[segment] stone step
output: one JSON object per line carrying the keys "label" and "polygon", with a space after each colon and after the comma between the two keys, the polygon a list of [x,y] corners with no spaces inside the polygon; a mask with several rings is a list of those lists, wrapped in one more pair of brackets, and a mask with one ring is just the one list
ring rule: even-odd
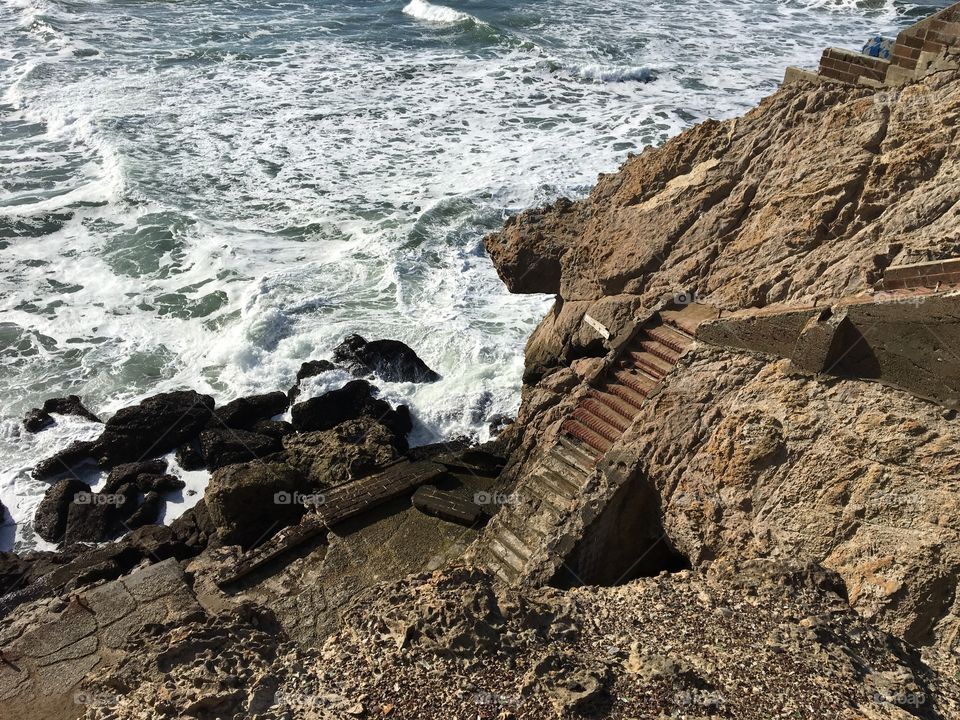
{"label": "stone step", "polygon": [[506,508],[499,513],[497,519],[497,526],[504,528],[523,545],[522,554],[528,558],[533,548],[542,547],[544,540],[544,533],[537,528],[542,525],[549,527],[554,526],[558,520],[569,509],[560,511],[550,508],[546,509],[542,507],[530,514],[517,513],[513,508]]}
{"label": "stone step", "polygon": [[[569,477],[553,469],[546,464],[542,464],[538,469],[537,474],[543,478],[555,494],[558,501],[568,504],[570,500],[574,499],[579,496],[582,485]],[[579,474],[577,477],[582,478]]]}
{"label": "stone step", "polygon": [[679,359],[680,353],[668,346],[660,342],[649,339],[649,340],[640,340],[639,347],[642,352],[651,354],[669,364],[674,365]]}
{"label": "stone step", "polygon": [[592,397],[588,397],[581,401],[580,406],[592,414],[602,419],[603,421],[612,426],[622,433],[632,424],[632,417],[628,417],[621,414],[616,410],[599,400]]}
{"label": "stone step", "polygon": [[[501,553],[498,549],[500,545],[494,542],[490,538],[485,545],[482,554],[481,563],[494,571],[495,574],[507,583],[513,583],[520,575],[522,568],[515,568]],[[504,550],[508,555],[509,551]]]}
{"label": "stone step", "polygon": [[530,482],[525,482],[520,491],[529,494],[548,506],[550,510],[556,513],[560,513],[564,512],[568,509],[569,501],[563,496],[558,494],[555,487],[555,481],[551,482],[542,477],[546,472],[545,468],[540,468],[535,476],[530,478]]}
{"label": "stone step", "polygon": [[610,384],[605,387],[607,392],[630,406],[634,409],[634,416],[639,412],[646,397],[646,393],[639,393],[621,384]]}
{"label": "stone step", "polygon": [[622,435],[622,431],[607,422],[602,418],[592,413],[584,407],[578,407],[569,415],[575,420],[579,422],[601,436],[612,442],[616,441]]}
{"label": "stone step", "polygon": [[610,392],[614,392],[612,388],[616,385],[624,386],[644,398],[652,391],[657,384],[657,379],[625,369],[614,371],[613,376],[614,383],[607,386]]}
{"label": "stone step", "polygon": [[569,486],[577,488],[577,493],[589,473],[584,470],[581,465],[575,466],[571,464],[571,459],[566,460],[557,452],[551,452],[546,455],[541,463],[542,467],[557,476],[564,478],[564,482]]}
{"label": "stone step", "polygon": [[665,324],[661,324],[654,327],[644,329],[645,333],[654,340],[669,347],[677,353],[682,353],[689,347],[692,341],[689,335],[676,329],[669,325]]}
{"label": "stone step", "polygon": [[641,352],[631,351],[628,355],[633,367],[659,380],[664,377],[673,369],[674,365],[663,360],[647,352]]}
{"label": "stone step", "polygon": [[488,545],[495,554],[503,560],[514,570],[518,572],[522,571],[530,554],[530,549],[524,546],[521,540],[508,528],[501,521],[494,529],[494,533],[488,538]]}
{"label": "stone step", "polygon": [[556,457],[563,461],[575,471],[570,477],[578,487],[582,486],[582,480],[592,473],[597,461],[597,457],[595,449],[574,438],[562,437],[558,438],[558,444],[552,447],[548,454]]}
{"label": "stone step", "polygon": [[505,569],[505,565],[490,549],[486,549],[477,559],[479,565],[488,569],[497,577],[507,584],[511,584],[520,575],[515,571]]}
{"label": "stone step", "polygon": [[612,446],[612,442],[598,434],[586,426],[575,420],[565,420],[562,426],[563,431],[569,435],[597,450],[600,453],[606,453]]}
{"label": "stone step", "polygon": [[625,422],[629,427],[637,413],[638,408],[613,395],[609,394],[593,388],[589,393],[589,397],[608,408]]}
{"label": "stone step", "polygon": [[711,306],[698,303],[692,303],[679,309],[673,310],[664,310],[659,313],[661,321],[672,328],[686,335],[693,341],[697,328],[703,321],[714,319],[718,316],[718,310]]}

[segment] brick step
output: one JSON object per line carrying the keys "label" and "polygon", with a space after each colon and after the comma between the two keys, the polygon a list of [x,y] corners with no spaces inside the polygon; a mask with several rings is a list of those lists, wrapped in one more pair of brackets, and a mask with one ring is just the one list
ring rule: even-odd
{"label": "brick step", "polygon": [[667,363],[673,365],[679,360],[680,354],[672,348],[660,342],[652,340],[640,340],[639,347],[642,352],[651,354]]}
{"label": "brick step", "polygon": [[623,385],[615,384],[606,385],[606,392],[634,408],[634,416],[639,412],[646,397],[646,392],[639,393]]}
{"label": "brick step", "polygon": [[569,415],[575,420],[586,426],[599,435],[612,442],[617,440],[622,435],[622,431],[608,423],[599,416],[595,415],[585,408],[579,406]]}
{"label": "brick step", "polygon": [[566,420],[562,426],[563,431],[569,435],[597,450],[600,453],[605,454],[612,446],[611,442],[575,420]]}
{"label": "brick step", "polygon": [[691,338],[686,333],[681,332],[666,324],[662,324],[649,328],[645,328],[646,335],[660,343],[669,347],[675,352],[679,354],[684,352],[691,345]]}
{"label": "brick step", "polygon": [[633,418],[637,415],[638,408],[623,400],[615,396],[596,389],[589,390],[589,397],[608,408],[627,423],[632,424]]}
{"label": "brick step", "polygon": [[622,369],[613,373],[613,379],[615,382],[608,385],[607,390],[623,398],[624,396],[615,392],[613,388],[617,385],[624,386],[643,398],[645,398],[657,383],[656,379]]}
{"label": "brick step", "polygon": [[582,480],[592,473],[598,457],[595,449],[574,438],[560,436],[558,440],[558,444],[553,447],[548,454],[561,460],[573,470],[567,473],[579,488],[582,484]]}
{"label": "brick step", "polygon": [[662,324],[686,336],[692,340],[695,336],[697,327],[699,324],[693,317],[687,316],[681,311],[660,311],[660,317]]}
{"label": "brick step", "polygon": [[603,421],[612,426],[622,433],[629,427],[632,422],[632,417],[624,416],[614,409],[598,399],[592,397],[588,397],[580,402],[580,407],[603,420]]}
{"label": "brick step", "polygon": [[649,353],[631,351],[628,355],[628,359],[633,365],[633,369],[638,369],[649,375],[659,380],[666,376],[675,366]]}

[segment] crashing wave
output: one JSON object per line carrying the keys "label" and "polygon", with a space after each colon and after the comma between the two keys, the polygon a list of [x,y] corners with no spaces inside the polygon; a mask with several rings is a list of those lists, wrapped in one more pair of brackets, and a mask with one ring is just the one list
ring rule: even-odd
{"label": "crashing wave", "polygon": [[413,0],[403,8],[402,13],[420,20],[437,23],[458,23],[471,21],[481,24],[479,20],[468,14],[445,6],[432,4],[426,0]]}
{"label": "crashing wave", "polygon": [[592,64],[590,65],[572,66],[568,68],[573,74],[583,79],[598,82],[608,83],[613,82],[629,82],[633,81],[648,82],[656,79],[655,73],[651,69],[644,67],[618,67]]}

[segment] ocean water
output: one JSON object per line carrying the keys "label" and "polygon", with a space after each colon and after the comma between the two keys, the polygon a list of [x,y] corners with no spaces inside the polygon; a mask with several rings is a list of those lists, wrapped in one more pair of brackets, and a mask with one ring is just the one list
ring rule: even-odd
{"label": "ocean water", "polygon": [[[385,384],[384,397],[410,404],[417,419],[415,443],[466,433],[485,439],[489,417],[518,408],[524,341],[547,309],[551,298],[507,295],[482,247],[482,238],[512,212],[559,197],[586,194],[599,172],[613,171],[631,151],[659,143],[699,120],[737,115],[776,88],[787,64],[812,66],[827,45],[858,47],[873,33],[893,34],[925,10],[893,0],[605,0],[463,0],[443,6],[422,0],[0,0],[0,478],[0,497],[9,510],[0,546],[40,547],[28,521],[47,486],[28,477],[34,463],[72,440],[96,435],[97,427],[71,417],[33,437],[20,429],[23,412],[50,396],[79,393],[92,410],[106,414],[155,392],[188,387],[211,393],[222,403],[240,395],[289,387],[301,361],[326,357],[346,333],[404,340],[445,378],[433,385]],[[206,474],[187,474],[193,494],[168,504],[168,520],[198,499]],[[311,394],[344,381],[335,372],[312,383]]]}

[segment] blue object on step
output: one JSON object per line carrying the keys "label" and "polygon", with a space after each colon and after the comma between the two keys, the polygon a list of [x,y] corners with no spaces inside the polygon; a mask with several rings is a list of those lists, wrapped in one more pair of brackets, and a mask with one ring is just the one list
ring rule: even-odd
{"label": "blue object on step", "polygon": [[863,47],[862,52],[865,55],[882,59],[889,60],[891,56],[892,50],[895,40],[877,35],[870,39]]}

